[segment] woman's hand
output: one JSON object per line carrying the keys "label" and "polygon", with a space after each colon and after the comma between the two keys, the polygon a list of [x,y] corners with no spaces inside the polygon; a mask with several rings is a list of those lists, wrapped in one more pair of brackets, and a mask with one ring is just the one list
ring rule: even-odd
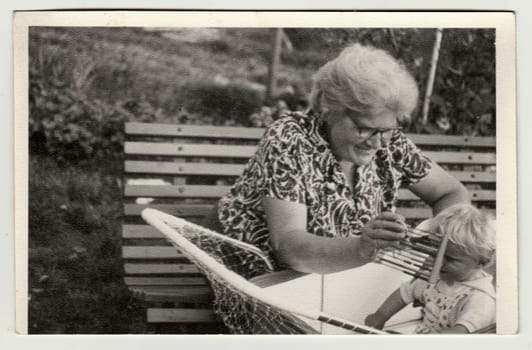
{"label": "woman's hand", "polygon": [[390,212],[383,212],[365,225],[362,230],[360,238],[359,253],[361,257],[371,261],[375,255],[378,248],[393,247],[399,247],[399,241],[406,236],[406,226],[404,217],[398,214]]}

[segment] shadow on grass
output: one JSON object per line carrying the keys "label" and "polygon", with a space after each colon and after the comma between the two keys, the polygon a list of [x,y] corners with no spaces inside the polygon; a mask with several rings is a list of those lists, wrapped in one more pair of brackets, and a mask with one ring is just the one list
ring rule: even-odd
{"label": "shadow on grass", "polygon": [[190,334],[217,333],[224,332],[223,328],[210,326],[163,325],[153,326],[146,323],[146,304],[132,295],[123,281],[123,262],[121,258],[121,241],[120,232],[122,209],[121,170],[102,162],[63,166],[48,157],[30,156],[29,173],[29,238],[28,301],[29,305],[28,330],[29,334],[78,334],[157,333]]}

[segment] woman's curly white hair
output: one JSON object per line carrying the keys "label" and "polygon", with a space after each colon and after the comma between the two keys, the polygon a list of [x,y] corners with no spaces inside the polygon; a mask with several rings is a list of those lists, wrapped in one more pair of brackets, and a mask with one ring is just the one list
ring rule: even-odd
{"label": "woman's curly white hair", "polygon": [[418,89],[416,83],[411,75],[403,65],[384,50],[358,44],[354,44],[345,48],[339,56],[322,66],[315,75],[311,95],[311,106],[315,111],[320,112],[331,110],[343,110],[347,109],[366,114],[372,115],[387,111],[394,113],[400,121],[408,119],[418,101]]}

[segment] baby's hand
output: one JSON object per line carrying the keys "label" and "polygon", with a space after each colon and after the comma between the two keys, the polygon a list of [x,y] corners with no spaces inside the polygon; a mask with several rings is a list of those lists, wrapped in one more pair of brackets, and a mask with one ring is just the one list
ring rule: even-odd
{"label": "baby's hand", "polygon": [[377,313],[375,313],[368,315],[365,319],[365,325],[378,329],[382,329],[383,328],[386,321],[384,318]]}

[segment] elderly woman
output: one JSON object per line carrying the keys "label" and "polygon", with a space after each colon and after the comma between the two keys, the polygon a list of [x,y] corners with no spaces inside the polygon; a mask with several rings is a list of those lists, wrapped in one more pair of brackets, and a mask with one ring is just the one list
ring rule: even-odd
{"label": "elderly woman", "polygon": [[218,215],[225,234],[255,245],[270,254],[279,268],[289,268],[300,272],[329,273],[360,266],[371,261],[378,248],[397,245],[405,233],[404,217],[394,213],[399,187],[406,186],[432,207],[435,214],[454,203],[469,203],[468,193],[460,183],[422,153],[401,131],[399,123],[409,116],[417,103],[418,93],[416,83],[405,68],[385,51],[356,44],[344,49],[339,56],[323,66],[316,74],[311,99],[311,109],[305,113],[290,113],[272,124],[266,131],[255,154],[229,193],[219,201]]}

